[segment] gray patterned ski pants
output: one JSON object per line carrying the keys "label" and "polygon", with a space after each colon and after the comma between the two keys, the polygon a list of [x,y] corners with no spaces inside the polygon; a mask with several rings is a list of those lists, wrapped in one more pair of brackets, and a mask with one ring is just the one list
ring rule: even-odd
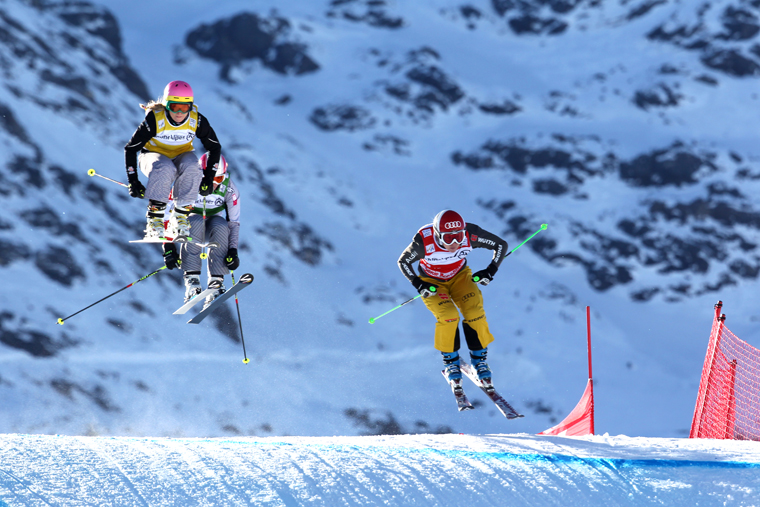
{"label": "gray patterned ski pants", "polygon": [[186,152],[172,159],[164,155],[154,152],[140,153],[139,164],[141,172],[149,178],[146,187],[145,198],[167,203],[173,186],[173,197],[176,207],[183,207],[194,203],[198,195],[200,184],[203,174],[199,164],[198,159],[194,152]]}
{"label": "gray patterned ski pants", "polygon": [[230,273],[224,262],[228,249],[229,227],[226,219],[218,215],[207,217],[204,228],[203,217],[192,213],[189,217],[193,242],[181,244],[180,257],[182,261],[182,270],[187,271],[201,271],[202,264],[200,256],[203,249],[194,242],[202,243],[213,242],[218,243],[218,247],[207,249],[208,255],[209,276],[223,276]]}

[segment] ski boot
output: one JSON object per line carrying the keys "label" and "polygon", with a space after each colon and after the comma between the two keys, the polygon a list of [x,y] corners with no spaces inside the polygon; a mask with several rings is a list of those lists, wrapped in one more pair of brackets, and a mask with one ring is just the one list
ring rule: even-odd
{"label": "ski boot", "polygon": [[184,303],[188,302],[202,292],[202,288],[200,282],[200,273],[187,274],[187,272],[183,277],[186,289],[185,294]]}
{"label": "ski boot", "polygon": [[494,388],[492,382],[492,376],[490,368],[486,362],[487,348],[479,350],[471,350],[470,353],[471,362],[473,367],[476,371],[484,389],[488,392],[493,392]]}
{"label": "ski boot", "polygon": [[190,230],[191,226],[187,216],[192,212],[192,206],[188,206],[181,208],[176,208],[174,211],[174,229],[176,233],[175,241],[190,241]]}
{"label": "ski boot", "polygon": [[144,239],[163,239],[166,233],[163,220],[166,204],[158,201],[151,200],[146,214],[147,222]]}
{"label": "ski boot", "polygon": [[460,360],[458,352],[455,351],[451,353],[442,353],[445,366],[444,371],[446,378],[451,386],[452,390],[456,396],[460,396],[463,394],[462,379],[462,375],[460,367]]}
{"label": "ski boot", "polygon": [[223,294],[226,290],[224,287],[223,276],[210,276],[209,279],[208,288],[213,288],[214,290],[206,298],[203,309],[205,310],[217,297]]}

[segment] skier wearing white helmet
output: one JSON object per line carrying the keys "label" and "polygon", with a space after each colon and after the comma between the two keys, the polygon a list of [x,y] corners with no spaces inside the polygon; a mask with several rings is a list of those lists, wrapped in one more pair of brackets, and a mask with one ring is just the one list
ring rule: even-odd
{"label": "skier wearing white helmet", "polygon": [[[198,194],[188,219],[193,229],[193,242],[181,242],[179,251],[174,243],[164,243],[164,260],[168,269],[180,267],[184,270],[185,304],[202,291],[200,280],[201,270],[201,247],[195,242],[214,243],[218,246],[212,247],[208,255],[208,284],[218,280],[218,288],[206,298],[204,308],[225,291],[223,281],[229,270],[235,270],[239,265],[238,249],[240,222],[240,196],[236,185],[231,181],[225,156],[221,156],[213,181],[213,191],[207,196]],[[201,168],[205,171],[210,156],[207,152],[200,159]],[[222,211],[226,211],[226,218],[222,216]]]}
{"label": "skier wearing white helmet", "polygon": [[[125,147],[125,161],[131,197],[149,199],[145,239],[163,239],[166,234],[163,220],[170,192],[173,192],[175,203],[174,224],[177,240],[190,240],[188,216],[192,210],[192,205],[198,194],[207,195],[212,192],[214,174],[221,155],[221,146],[213,129],[194,103],[194,94],[189,84],[183,81],[172,81],[165,88],[161,99],[141,106],[146,112],[146,116]],[[194,152],[193,141],[197,137],[209,153],[207,169],[201,173],[198,159]],[[138,177],[138,152],[140,170],[148,179],[147,187],[143,186]]]}
{"label": "skier wearing white helmet", "polygon": [[[442,353],[445,366],[445,374],[456,394],[462,390],[459,351],[460,345],[459,322],[461,313],[463,318],[462,325],[472,364],[486,389],[492,390],[491,372],[486,362],[487,347],[494,339],[489,329],[483,305],[483,298],[478,284],[486,286],[492,280],[507,252],[507,241],[471,223],[466,223],[460,214],[451,210],[444,210],[437,214],[433,222],[419,229],[412,242],[404,251],[398,261],[401,271],[423,297],[424,303],[437,319],[433,346]],[[473,274],[467,264],[466,258],[473,248],[486,248],[494,251],[493,256],[489,266]],[[412,263],[419,261],[419,276],[414,270]]]}

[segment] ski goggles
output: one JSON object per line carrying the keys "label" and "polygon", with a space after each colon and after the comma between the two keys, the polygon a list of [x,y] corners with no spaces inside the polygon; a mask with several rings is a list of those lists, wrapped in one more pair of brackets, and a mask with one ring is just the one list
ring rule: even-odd
{"label": "ski goggles", "polygon": [[447,246],[452,244],[455,242],[461,244],[463,243],[465,236],[465,230],[460,230],[458,231],[449,232],[445,233],[441,233],[439,237],[442,243]]}
{"label": "ski goggles", "polygon": [[192,107],[192,103],[169,102],[166,107],[169,111],[174,113],[185,114],[190,111]]}

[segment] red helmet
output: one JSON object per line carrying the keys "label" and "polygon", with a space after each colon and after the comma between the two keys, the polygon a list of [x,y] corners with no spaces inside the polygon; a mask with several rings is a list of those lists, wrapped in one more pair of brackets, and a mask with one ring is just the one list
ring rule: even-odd
{"label": "red helmet", "polygon": [[443,245],[448,246],[454,243],[462,244],[464,240],[466,223],[460,214],[452,210],[444,210],[437,214],[433,222],[433,226],[436,237]]}

